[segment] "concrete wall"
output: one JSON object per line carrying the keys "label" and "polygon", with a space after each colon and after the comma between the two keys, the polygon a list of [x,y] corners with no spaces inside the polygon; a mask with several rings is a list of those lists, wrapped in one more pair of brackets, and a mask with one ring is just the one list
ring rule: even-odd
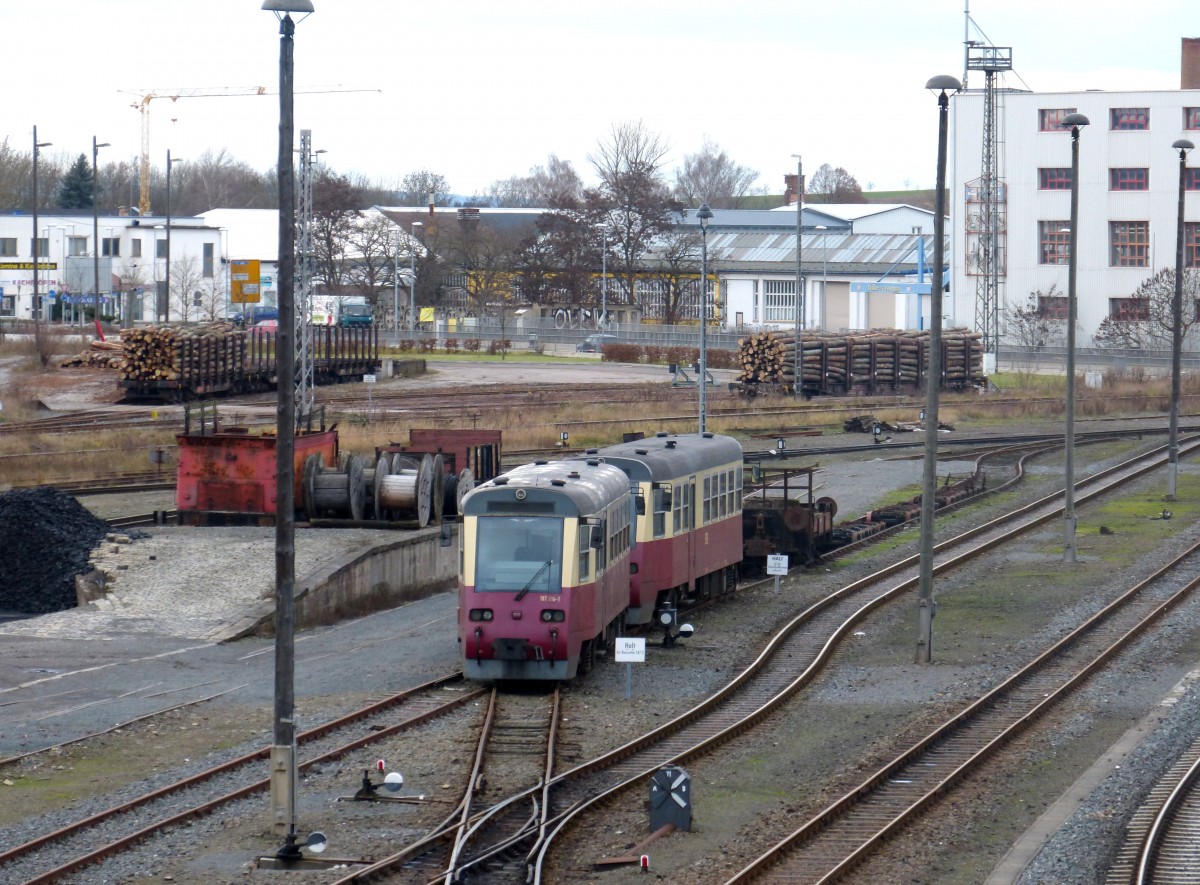
{"label": "concrete wall", "polygon": [[[295,597],[295,621],[297,628],[321,625],[391,607],[456,587],[457,578],[458,549],[457,526],[453,526],[451,545],[442,547],[441,529],[437,527],[406,533],[404,537],[352,555],[321,570],[297,579]],[[270,619],[261,626],[270,629]]]}

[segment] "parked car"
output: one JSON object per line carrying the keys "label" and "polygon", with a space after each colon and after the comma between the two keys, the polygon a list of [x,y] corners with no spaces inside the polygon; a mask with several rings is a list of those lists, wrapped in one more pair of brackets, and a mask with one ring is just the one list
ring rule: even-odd
{"label": "parked car", "polygon": [[278,309],[274,307],[253,307],[247,310],[234,314],[230,319],[235,323],[239,325],[253,325],[265,320],[278,320]]}
{"label": "parked car", "polygon": [[584,340],[578,343],[576,348],[577,352],[599,352],[604,345],[618,343],[619,339],[618,335],[607,333],[596,333],[586,337]]}

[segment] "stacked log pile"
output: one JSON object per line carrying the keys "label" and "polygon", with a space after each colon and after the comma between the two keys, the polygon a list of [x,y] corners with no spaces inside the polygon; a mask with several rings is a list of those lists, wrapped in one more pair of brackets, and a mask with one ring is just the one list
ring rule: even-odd
{"label": "stacked log pile", "polygon": [[87,350],[63,361],[60,366],[64,368],[76,368],[81,367],[122,369],[125,361],[124,346],[120,341],[101,341],[97,339],[91,341]]}
{"label": "stacked log pile", "polygon": [[[804,392],[827,394],[872,393],[878,390],[922,387],[929,363],[929,333],[925,331],[875,330],[851,335],[836,335],[818,332],[806,333],[800,341]],[[796,340],[793,332],[760,332],[740,340],[736,363],[740,370],[739,380],[747,385],[774,384],[795,388]],[[979,335],[966,329],[949,329],[942,334],[943,388],[966,388],[983,382],[982,345]]]}
{"label": "stacked log pile", "polygon": [[192,327],[152,326],[123,331],[125,358],[122,368],[122,380],[146,384],[162,382],[178,382],[184,379],[198,378],[207,380],[228,377],[240,371],[245,351],[245,333],[224,323]]}

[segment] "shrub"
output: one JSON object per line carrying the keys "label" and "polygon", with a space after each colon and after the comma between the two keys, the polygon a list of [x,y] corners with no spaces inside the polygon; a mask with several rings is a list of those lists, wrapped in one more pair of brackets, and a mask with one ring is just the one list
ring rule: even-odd
{"label": "shrub", "polygon": [[417,348],[419,353],[430,353],[434,351],[436,347],[436,339],[427,337],[420,339],[417,343]]}
{"label": "shrub", "polygon": [[446,338],[444,344],[444,349],[449,353],[458,352],[460,343],[457,338]]}
{"label": "shrub", "polygon": [[639,345],[620,343],[603,344],[600,349],[601,359],[605,361],[633,363],[640,362],[642,357],[642,349]]}
{"label": "shrub", "polygon": [[488,353],[493,355],[498,354],[504,355],[510,351],[512,346],[510,340],[506,339],[493,339],[489,344]]}
{"label": "shrub", "polygon": [[481,347],[481,343],[479,339],[475,338],[464,339],[463,346],[464,350],[468,352],[474,353],[479,351]]}

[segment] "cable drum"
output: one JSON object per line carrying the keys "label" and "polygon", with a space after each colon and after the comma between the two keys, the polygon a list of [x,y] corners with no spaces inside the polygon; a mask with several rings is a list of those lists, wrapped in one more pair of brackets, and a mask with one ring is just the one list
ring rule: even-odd
{"label": "cable drum", "polygon": [[336,518],[347,518],[358,521],[363,519],[365,504],[365,488],[363,480],[363,460],[357,455],[339,456],[339,465],[345,465],[343,469],[326,469],[318,461],[313,468],[309,466],[313,456],[306,460],[305,475],[305,505],[309,518],[332,516]]}
{"label": "cable drum", "polygon": [[[391,512],[396,519],[415,519],[420,527],[428,526],[432,514],[433,482],[433,460],[427,455],[419,461],[400,455],[393,457],[393,472],[383,478],[379,485],[378,506]],[[415,468],[408,465],[415,464]]]}
{"label": "cable drum", "polygon": [[462,501],[466,494],[473,489],[475,484],[473,474],[470,468],[465,468],[457,474],[447,473],[443,480],[444,508],[444,516],[454,517],[461,513]]}
{"label": "cable drum", "polygon": [[444,461],[442,453],[438,453],[432,456],[432,481],[431,494],[432,512],[431,517],[434,523],[441,524],[445,507],[445,498],[443,486],[443,478],[445,474]]}
{"label": "cable drum", "polygon": [[381,470],[384,475],[390,473],[390,460],[385,456],[381,456],[374,464],[364,461],[364,467],[362,471],[362,483],[364,499],[364,514],[367,518],[376,519],[381,519],[378,503],[377,478]]}

